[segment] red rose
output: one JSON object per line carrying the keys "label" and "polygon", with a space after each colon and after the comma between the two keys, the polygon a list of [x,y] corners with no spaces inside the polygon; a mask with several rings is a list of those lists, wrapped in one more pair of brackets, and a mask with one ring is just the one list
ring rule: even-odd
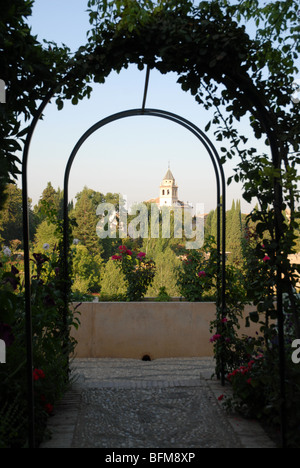
{"label": "red rose", "polygon": [[34,381],[36,381],[40,379],[44,379],[45,378],[45,374],[44,374],[43,370],[39,369],[34,369],[33,372],[33,377]]}
{"label": "red rose", "polygon": [[206,275],[205,271],[199,271],[198,274],[199,277],[205,277]]}
{"label": "red rose", "polygon": [[146,254],[144,252],[140,252],[137,254],[137,258],[141,259],[141,258],[145,257]]}
{"label": "red rose", "polygon": [[119,255],[114,255],[110,258],[112,258],[112,260],[120,260],[122,257]]}
{"label": "red rose", "polygon": [[45,405],[45,409],[48,414],[51,414],[53,411],[53,405],[52,405],[49,403]]}

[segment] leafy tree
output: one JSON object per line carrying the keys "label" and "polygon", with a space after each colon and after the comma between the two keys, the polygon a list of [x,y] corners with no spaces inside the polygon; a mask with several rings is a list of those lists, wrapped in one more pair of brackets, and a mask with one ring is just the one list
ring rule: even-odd
{"label": "leafy tree", "polygon": [[40,104],[52,90],[59,110],[63,107],[62,92],[65,99],[71,99],[73,104],[77,104],[79,99],[90,95],[91,88],[85,80],[78,80],[77,72],[72,73],[74,61],[69,48],[65,45],[60,47],[53,42],[46,42],[42,45],[32,33],[26,19],[32,14],[33,0],[16,0],[12,3],[1,0],[0,5],[1,16],[0,21],[0,47],[1,79],[6,83],[6,103],[0,103],[0,139],[1,143],[0,154],[0,210],[6,198],[5,188],[8,183],[15,183],[17,177],[20,173],[20,166],[21,162],[16,152],[23,150],[24,138],[28,131],[26,124],[34,115]]}
{"label": "leafy tree", "polygon": [[[243,232],[242,217],[240,205],[240,201],[235,201],[233,200],[232,204],[231,209],[226,212],[226,252],[229,252],[227,259],[228,262],[238,264],[241,266],[243,254],[242,253],[242,242]],[[217,240],[217,209],[211,211],[208,216],[205,226],[205,235],[207,240],[211,235]],[[220,223],[221,229],[220,236],[220,240],[222,243],[222,217],[221,215]]]}
{"label": "leafy tree", "polygon": [[38,219],[38,223],[44,221],[47,217],[47,213],[45,209],[45,205],[46,206],[50,207],[55,210],[59,219],[63,219],[63,193],[60,188],[56,191],[52,186],[51,182],[48,182],[47,186],[44,190],[38,203],[34,208],[34,212]]}
{"label": "leafy tree", "polygon": [[226,249],[230,254],[228,259],[231,264],[242,264],[242,244],[241,246],[242,238],[242,224],[240,206],[240,202],[238,201],[236,202],[233,200],[231,209],[227,215],[227,219],[228,227],[226,235]]}
{"label": "leafy tree", "polygon": [[72,289],[74,292],[87,293],[98,293],[100,289],[101,276],[103,260],[99,254],[91,254],[88,250],[84,245],[77,245],[73,251],[73,282]]}
{"label": "leafy tree", "polygon": [[111,259],[109,259],[105,266],[103,274],[101,280],[101,294],[105,296],[109,296],[124,295],[126,294],[127,288],[125,277],[123,273],[117,265],[116,262]]}
{"label": "leafy tree", "polygon": [[90,252],[99,253],[100,249],[99,239],[96,233],[96,227],[98,222],[95,205],[99,202],[94,200],[100,196],[95,194],[95,192],[85,187],[83,191],[76,196],[77,200],[74,210],[71,214],[72,218],[74,218],[76,225],[73,230],[73,234]]}
{"label": "leafy tree", "polygon": [[215,211],[216,210],[211,210],[208,214],[205,220],[205,224],[204,228],[205,232],[205,241],[211,234],[212,236],[212,219],[214,215]]}
{"label": "leafy tree", "polygon": [[156,266],[156,271],[153,283],[147,290],[147,296],[156,297],[159,293],[160,289],[164,287],[170,296],[175,297],[181,296],[177,284],[177,270],[179,270],[181,265],[181,261],[169,246],[164,252],[160,252],[153,258]]}
{"label": "leafy tree", "polygon": [[59,237],[57,233],[57,226],[46,219],[40,223],[37,228],[35,235],[34,250],[37,252],[43,252],[45,244],[48,244],[50,249],[53,250],[55,246],[57,246],[59,242]]}
{"label": "leafy tree", "polygon": [[55,46],[52,50],[43,47],[32,34],[26,20],[32,13],[33,0],[16,0],[13,4],[1,0],[0,5],[1,14],[0,23],[0,51],[1,77],[6,83],[6,103],[0,105],[0,133],[1,137],[0,160],[1,173],[0,178],[0,209],[3,204],[5,197],[5,187],[7,183],[14,182],[20,171],[19,167],[20,161],[16,154],[22,149],[22,139],[26,132],[21,126],[21,122],[30,118],[36,110],[40,100],[44,98],[51,87],[60,81],[61,72],[66,70],[67,48],[59,48]]}
{"label": "leafy tree", "polygon": [[116,211],[116,217],[119,210],[119,194],[109,192],[105,196],[103,193],[95,191],[85,186],[82,191],[76,195],[76,202],[74,210],[72,210],[70,215],[72,219],[74,219],[77,225],[73,231],[74,237],[79,239],[83,244],[87,246],[90,251],[100,252],[106,260],[110,257],[115,246],[116,240],[112,238],[108,238],[100,239],[96,233],[96,229],[99,219],[96,213],[99,205],[103,203],[109,203],[113,205]]}
{"label": "leafy tree", "polygon": [[[22,194],[22,190],[18,188],[15,184],[8,184],[4,193],[6,201],[0,213],[0,232],[2,239],[6,244],[13,240],[17,239],[22,241],[23,237],[23,220],[22,215],[23,211]],[[30,234],[32,239],[35,228],[35,219],[31,207],[31,201],[32,200],[28,199],[30,222]]]}

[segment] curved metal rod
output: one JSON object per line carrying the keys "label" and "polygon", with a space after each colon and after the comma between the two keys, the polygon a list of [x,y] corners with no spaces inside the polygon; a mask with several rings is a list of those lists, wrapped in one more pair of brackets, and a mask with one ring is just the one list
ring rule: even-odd
{"label": "curved metal rod", "polygon": [[147,66],[145,82],[144,91],[143,101],[142,106],[142,110],[144,113],[146,102],[148,89],[149,81],[150,72],[150,68],[151,67]]}
{"label": "curved metal rod", "polygon": [[[216,175],[217,187],[217,251],[218,255],[217,274],[217,297],[219,299],[220,281],[220,258],[222,258],[221,281],[221,301],[217,299],[218,306],[221,306],[221,314],[222,318],[226,318],[226,184],[224,170],[218,153],[214,145],[204,132],[191,122],[184,118],[172,113],[160,110],[152,109],[148,109],[151,113],[151,115],[156,115],[160,117],[164,117],[174,121],[184,126],[198,137],[207,150],[213,163]],[[222,355],[221,357],[221,377],[222,385],[225,385],[225,365]],[[220,209],[222,205],[222,253],[220,253],[221,247],[220,243],[221,223]],[[219,178],[217,174],[217,167],[218,167],[220,174],[222,189],[222,204],[220,198],[220,185]],[[222,322],[221,327],[224,328],[224,323]],[[217,163],[216,166],[215,159]]]}
{"label": "curved metal rod", "polygon": [[[64,181],[64,232],[66,237],[68,229],[68,188],[70,171],[74,160],[82,144],[96,131],[102,127],[114,121],[133,116],[147,115],[161,117],[175,122],[186,128],[198,138],[205,147],[209,154],[214,167],[217,185],[217,192],[218,202],[220,199],[220,184],[218,170],[218,166],[222,176],[222,186],[224,196],[225,194],[225,179],[223,169],[218,155],[210,140],[208,138],[202,131],[189,121],[177,115],[156,109],[133,109],[117,113],[101,120],[89,128],[78,141],[73,150],[70,156],[66,167]],[[216,163],[214,157],[217,159],[218,165]]]}
{"label": "curved metal rod", "polygon": [[[207,136],[201,129],[191,122],[184,118],[172,113],[160,110],[152,109],[147,109],[152,115],[156,115],[162,117],[175,121],[180,124],[184,126],[198,137],[206,148],[209,153],[215,169],[218,187],[219,190],[219,177],[217,177],[217,167],[218,167],[220,174],[222,189],[222,217],[224,234],[222,238],[222,260],[223,268],[225,268],[225,264],[226,258],[226,238],[225,234],[226,226],[226,185],[225,176],[222,164],[217,151],[215,147],[211,141]],[[218,197],[218,216],[217,233],[221,232],[220,231],[220,200]],[[224,302],[223,315],[225,312],[225,297],[223,297],[221,302]],[[220,245],[218,245],[218,252],[220,252]],[[225,269],[222,276],[225,278]],[[216,167],[215,161],[218,163]],[[217,240],[219,243],[220,239]]]}
{"label": "curved metal rod", "polygon": [[[201,142],[207,151],[213,164],[216,178],[217,190],[217,243],[218,259],[220,259],[220,176],[221,174],[222,192],[222,287],[221,302],[222,318],[226,313],[226,301],[225,297],[226,279],[226,271],[225,267],[226,259],[226,187],[224,171],[218,154],[215,147],[205,133],[201,131],[198,127],[186,119],[173,113],[157,109],[140,109],[132,109],[114,114],[99,121],[88,129],[77,142],[70,156],[66,167],[64,181],[64,274],[67,279],[69,274],[68,259],[69,233],[68,200],[68,194],[69,178],[72,165],[77,154],[83,143],[95,132],[102,127],[110,123],[124,118],[143,115],[163,118],[174,122],[184,127],[196,136]],[[222,384],[224,385],[224,363],[222,360],[221,369]],[[219,285],[220,266],[218,261],[217,281]],[[66,290],[65,302],[66,314],[68,309],[67,298],[67,292]]]}
{"label": "curved metal rod", "polygon": [[29,426],[28,431],[28,441],[30,449],[35,447],[34,413],[34,406],[33,369],[33,358],[32,335],[31,291],[30,265],[29,252],[29,220],[28,197],[28,157],[31,140],[37,124],[42,115],[43,112],[53,95],[53,90],[51,90],[44,99],[37,110],[29,129],[24,146],[22,164],[22,198],[23,220],[23,237],[24,259],[25,303],[25,315],[26,337],[27,361],[27,374],[28,396],[28,422]]}

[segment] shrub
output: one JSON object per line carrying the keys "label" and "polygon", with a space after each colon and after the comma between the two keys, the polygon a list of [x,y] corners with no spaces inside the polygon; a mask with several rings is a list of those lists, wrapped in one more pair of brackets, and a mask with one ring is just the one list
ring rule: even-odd
{"label": "shrub", "polygon": [[143,252],[137,252],[129,250],[125,245],[120,245],[118,249],[119,250],[118,254],[112,256],[112,258],[117,264],[123,273],[126,281],[126,296],[128,301],[140,301],[145,295],[149,286],[150,286],[153,281],[155,273],[155,263],[151,260],[146,260],[146,254]]}
{"label": "shrub", "polygon": [[167,302],[171,301],[171,298],[166,289],[164,286],[159,289],[159,293],[156,299],[156,301],[160,302]]}
{"label": "shrub", "polygon": [[[46,423],[54,405],[62,396],[68,385],[68,360],[74,349],[75,341],[66,334],[71,325],[77,326],[78,320],[73,316],[73,312],[69,311],[65,320],[63,313],[65,308],[61,286],[62,282],[60,275],[58,253],[55,251],[49,254],[34,253],[31,260],[32,268],[31,296],[32,312],[33,354],[34,367],[33,371],[35,407],[35,432],[37,445],[43,439]],[[23,274],[16,266],[17,259],[6,250],[2,256],[0,270],[0,301],[1,305],[0,314],[0,339],[6,340],[7,349],[6,358],[6,364],[0,366],[0,405],[1,411],[0,434],[0,447],[26,447],[28,434],[27,419],[27,389],[26,328],[24,312],[24,294],[22,282]]]}

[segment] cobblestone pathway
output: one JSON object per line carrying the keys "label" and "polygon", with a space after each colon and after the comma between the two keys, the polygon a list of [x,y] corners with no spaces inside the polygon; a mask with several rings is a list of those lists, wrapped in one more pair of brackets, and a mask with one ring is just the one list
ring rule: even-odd
{"label": "cobblestone pathway", "polygon": [[227,390],[217,381],[211,379],[214,367],[212,358],[191,358],[175,359],[159,359],[152,361],[142,361],[130,359],[76,359],[73,364],[74,373],[77,377],[76,382],[53,418],[49,427],[53,434],[52,439],[43,443],[42,448],[170,448],[270,448],[275,446],[256,422],[228,416],[216,398]]}

